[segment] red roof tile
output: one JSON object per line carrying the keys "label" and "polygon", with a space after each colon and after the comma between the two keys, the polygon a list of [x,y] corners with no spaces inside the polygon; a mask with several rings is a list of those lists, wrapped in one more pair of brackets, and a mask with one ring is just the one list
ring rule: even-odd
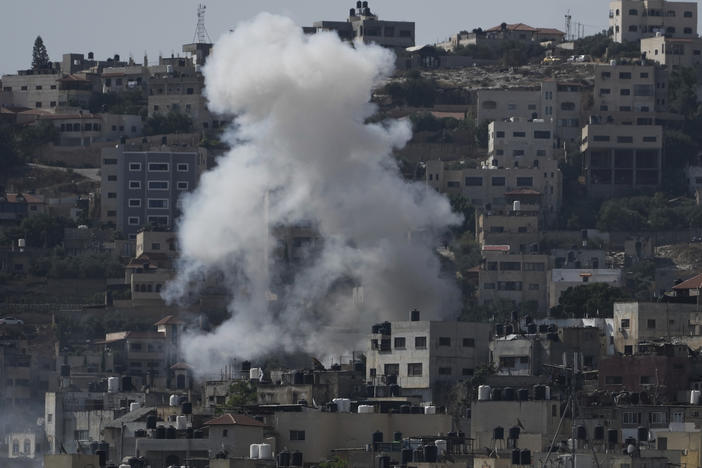
{"label": "red roof tile", "polygon": [[681,283],[672,287],[676,290],[695,289],[699,289],[702,285],[702,273],[688,279]]}
{"label": "red roof tile", "polygon": [[182,320],[178,318],[173,315],[167,315],[154,324],[156,326],[170,324],[183,324],[186,323]]}

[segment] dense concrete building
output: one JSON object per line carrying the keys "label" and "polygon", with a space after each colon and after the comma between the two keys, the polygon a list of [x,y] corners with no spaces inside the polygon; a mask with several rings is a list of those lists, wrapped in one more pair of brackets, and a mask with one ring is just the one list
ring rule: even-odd
{"label": "dense concrete building", "polygon": [[560,42],[565,38],[565,33],[557,29],[551,28],[546,28],[532,27],[523,23],[517,23],[515,24],[506,24],[493,27],[486,30],[476,29],[471,32],[466,31],[462,31],[449,37],[448,40],[436,44],[437,47],[450,51],[455,50],[460,47],[467,47],[472,45],[485,47],[496,48],[506,41],[535,42],[544,42],[551,41]]}
{"label": "dense concrete building", "polygon": [[[623,285],[621,269],[604,269],[582,268],[555,268],[549,271],[548,279],[549,301],[549,308],[557,306],[562,293],[568,289],[588,284],[599,283],[604,283],[614,287],[620,287]],[[600,312],[605,315],[605,310]]]}
{"label": "dense concrete building", "polygon": [[499,211],[492,211],[481,210],[476,215],[476,238],[482,250],[487,245],[506,245],[510,247],[510,251],[524,253],[537,251],[540,238],[538,211],[525,211],[520,208],[519,212],[512,209]]}
{"label": "dense concrete building", "polygon": [[613,125],[604,123],[598,124],[589,124],[582,129],[582,144],[581,149],[585,159],[585,175],[588,191],[591,196],[600,198],[625,195],[636,190],[652,190],[660,186],[662,179],[662,159],[663,137],[662,127],[658,125]]}
{"label": "dense concrete building", "polygon": [[512,117],[504,120],[497,120],[490,123],[488,128],[489,136],[489,143],[488,148],[489,156],[485,163],[487,167],[521,168],[532,168],[547,167],[548,163],[554,158],[554,148],[555,144],[553,124],[552,120],[535,119],[531,120]]}
{"label": "dense concrete building", "polygon": [[118,230],[131,238],[136,238],[137,230],[148,224],[153,226],[172,227],[179,214],[178,200],[180,196],[194,189],[201,173],[206,168],[206,157],[204,148],[186,152],[175,152],[168,148],[154,151],[131,151],[123,145],[103,149],[101,159],[102,194],[101,221],[114,223]]}
{"label": "dense concrete building", "polygon": [[486,246],[482,252],[483,261],[480,267],[478,296],[480,304],[487,305],[503,302],[511,303],[515,307],[529,303],[538,311],[545,312],[548,304],[547,299],[547,287],[548,255],[511,253],[506,249],[493,248]]}
{"label": "dense concrete building", "polygon": [[692,38],[697,36],[697,2],[678,2],[662,0],[616,0],[610,2],[609,20],[610,30],[610,35],[615,42],[621,42],[634,41],[659,34],[677,38]]}
{"label": "dense concrete building", "polygon": [[392,380],[398,385],[403,396],[419,396],[424,401],[431,401],[436,399],[442,389],[458,381],[470,378],[478,367],[486,363],[488,358],[487,349],[490,332],[490,325],[486,323],[423,321],[419,320],[419,312],[413,311],[411,318],[417,320],[387,322],[381,326],[375,326],[370,337],[366,363],[367,380],[376,385],[386,385]]}
{"label": "dense concrete building", "polygon": [[702,63],[702,38],[671,38],[661,35],[653,37],[641,39],[641,52],[647,59],[652,60],[658,64],[669,68],[698,66]]}
{"label": "dense concrete building", "polygon": [[358,1],[355,8],[350,9],[347,21],[320,21],[313,23],[312,27],[303,27],[304,33],[312,34],[323,31],[335,31],[341,39],[351,41],[357,40],[366,43],[374,43],[384,47],[404,49],[415,45],[415,22],[380,20],[377,14],[371,12],[367,1]]}

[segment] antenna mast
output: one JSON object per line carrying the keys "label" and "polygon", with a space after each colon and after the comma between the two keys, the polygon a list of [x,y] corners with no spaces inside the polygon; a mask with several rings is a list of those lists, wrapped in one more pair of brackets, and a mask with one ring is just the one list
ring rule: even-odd
{"label": "antenna mast", "polygon": [[213,43],[205,27],[205,18],[206,6],[203,4],[199,4],[197,10],[197,19],[198,17],[197,25],[193,40],[194,43]]}
{"label": "antenna mast", "polygon": [[566,36],[566,40],[571,40],[573,39],[571,31],[571,21],[572,17],[570,13],[570,10],[568,10],[565,16],[565,26],[566,32],[565,30]]}

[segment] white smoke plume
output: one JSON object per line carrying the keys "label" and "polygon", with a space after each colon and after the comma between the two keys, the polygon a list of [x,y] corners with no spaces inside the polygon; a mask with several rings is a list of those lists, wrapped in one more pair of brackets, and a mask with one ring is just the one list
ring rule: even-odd
{"label": "white smoke plume", "polygon": [[[406,319],[411,308],[420,308],[424,319],[444,317],[455,312],[459,297],[454,284],[439,277],[440,264],[435,254],[436,234],[459,221],[445,198],[420,184],[404,181],[390,152],[403,145],[412,137],[408,121],[365,124],[376,108],[369,101],[372,88],[393,71],[394,55],[381,47],[343,43],[333,32],[307,36],[290,19],[263,13],[219,40],[204,69],[207,95],[212,111],[237,115],[236,126],[228,136],[234,148],[219,160],[217,167],[203,175],[196,191],[183,200],[183,214],[179,230],[181,257],[179,273],[163,295],[171,302],[191,294],[196,281],[206,273],[220,272],[232,294],[229,319],[210,334],[193,334],[184,339],[184,357],[201,372],[211,372],[232,358],[253,359],[276,351],[313,353],[321,357],[356,347],[357,335],[344,339],[344,331],[367,333],[376,321]],[[294,225],[313,225],[321,237],[306,260],[297,265],[292,281],[279,282],[280,262],[276,260],[274,228]],[[430,242],[408,241],[408,233],[419,230],[430,235]],[[364,301],[354,300],[348,285],[362,285]],[[273,289],[278,300],[270,300]]]}

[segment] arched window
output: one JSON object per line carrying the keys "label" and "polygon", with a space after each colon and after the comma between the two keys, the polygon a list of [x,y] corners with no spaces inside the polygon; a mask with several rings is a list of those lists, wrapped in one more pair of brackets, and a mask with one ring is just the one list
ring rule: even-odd
{"label": "arched window", "polygon": [[24,442],[23,452],[26,456],[27,455],[31,453],[31,443],[30,439],[25,439]]}
{"label": "arched window", "polygon": [[19,454],[19,446],[20,448],[19,442],[17,439],[13,439],[12,446],[12,452],[13,456],[18,456]]}

